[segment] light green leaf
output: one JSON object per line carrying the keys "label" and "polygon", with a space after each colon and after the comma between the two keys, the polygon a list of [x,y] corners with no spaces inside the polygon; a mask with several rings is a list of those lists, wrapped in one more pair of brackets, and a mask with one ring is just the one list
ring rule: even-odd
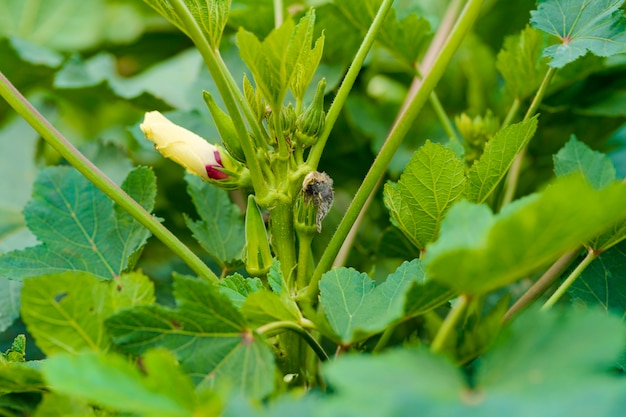
{"label": "light green leaf", "polygon": [[117,355],[94,352],[83,352],[77,355],[59,354],[48,359],[42,368],[46,379],[54,391],[82,399],[115,410],[134,413],[138,413],[143,416],[166,417],[189,417],[193,416],[194,400],[194,388],[191,380],[179,370],[171,353],[161,350],[147,352],[142,360],[145,374],[125,358]]}
{"label": "light green leaf", "polygon": [[260,290],[250,295],[245,301],[242,306],[242,312],[251,325],[257,327],[276,321],[286,321],[299,322],[302,316],[296,303],[290,297],[265,290]]}
{"label": "light green leaf", "polygon": [[34,417],[56,417],[60,416],[69,417],[90,417],[95,416],[93,408],[86,403],[85,401],[55,393],[46,393],[38,406]]}
{"label": "light green leaf", "polygon": [[416,409],[425,415],[442,416],[493,417],[506,415],[514,417],[539,416],[557,416],[584,417],[589,415],[610,417],[621,414],[626,381],[609,370],[621,351],[625,333],[624,326],[617,321],[592,311],[578,311],[539,313],[534,311],[519,317],[497,340],[495,346],[474,365],[475,378],[472,387],[467,384],[467,376],[441,356],[436,356],[424,349],[395,349],[376,355],[345,355],[323,367],[323,375],[333,389],[333,395],[308,402],[310,415],[353,417],[365,415],[394,416],[414,415]]}
{"label": "light green leaf", "polygon": [[221,294],[225,295],[236,308],[241,309],[241,307],[248,296],[262,289],[263,289],[263,284],[259,278],[246,278],[237,273],[218,281],[218,285]]}
{"label": "light green leaf", "polygon": [[441,145],[427,141],[414,155],[397,183],[386,183],[384,189],[384,201],[391,213],[392,222],[405,233],[414,245],[423,250],[428,242],[435,240],[439,231],[440,223],[448,209],[462,196],[465,185],[465,180],[463,162],[449,149]]}
{"label": "light green leaf", "polygon": [[305,49],[302,57],[297,61],[293,70],[294,73],[290,81],[289,86],[295,98],[299,100],[303,100],[308,87],[319,65],[322,55],[325,38],[323,34],[315,42],[313,49]]}
{"label": "light green leaf", "polygon": [[541,54],[545,43],[543,36],[540,32],[530,27],[527,27],[518,35],[505,38],[504,45],[497,57],[496,67],[504,79],[507,91],[515,98],[522,100],[534,93],[539,87],[548,69],[545,58],[542,58]]}
{"label": "light green leaf", "polygon": [[19,315],[19,305],[22,286],[22,282],[8,279],[0,276],[0,332],[4,332],[14,321]]}
{"label": "light green leaf", "polygon": [[185,4],[193,16],[195,20],[207,38],[212,48],[218,50],[220,45],[221,37],[227,22],[231,5],[231,0],[211,0],[205,1],[185,0]]}
{"label": "light green leaf", "polygon": [[606,57],[626,52],[626,21],[623,10],[619,8],[625,0],[540,0],[538,4],[538,9],[531,12],[531,24],[536,28],[559,38],[560,42],[545,49],[544,54],[552,59],[549,65],[555,68],[560,68],[584,55],[589,51],[595,55]]}
{"label": "light green leaf", "polygon": [[597,151],[594,151],[582,142],[578,141],[576,137],[572,135],[569,141],[559,151],[553,158],[554,162],[554,167],[557,177],[562,177],[574,173],[581,173],[589,183],[596,189],[600,189],[608,185],[616,179],[616,172],[613,164],[609,157]]}
{"label": "light green leaf", "polygon": [[6,362],[8,363],[0,363],[0,392],[5,393],[11,392],[15,393],[32,392],[41,391],[45,389],[46,385],[41,374],[38,370],[34,369],[27,363]]}
{"label": "light green leaf", "polygon": [[[564,176],[573,173],[581,173],[590,184],[595,188],[600,189],[608,185],[616,180],[616,171],[612,162],[608,156],[596,151],[591,150],[588,146],[577,140],[573,134],[569,141],[554,157],[555,172],[557,176]],[[621,222],[614,225],[607,231],[589,242],[588,245],[595,250],[600,251],[605,251],[626,238],[626,222]]]}
{"label": "light green leaf", "polygon": [[311,52],[311,47],[315,17],[312,8],[300,21],[297,25],[290,19],[286,19],[280,27],[272,31],[261,43],[253,33],[240,29],[237,35],[237,43],[239,47],[241,57],[252,73],[255,81],[263,96],[275,112],[279,111],[291,81],[295,74],[294,70],[299,62],[304,63],[308,60],[310,55],[318,52]]}
{"label": "light green leaf", "polygon": [[511,125],[497,132],[495,136],[486,143],[482,156],[474,163],[469,171],[467,180],[466,193],[468,200],[479,204],[484,202],[492,193],[508,171],[516,156],[528,143],[535,133],[537,125],[537,116],[526,121]]}
{"label": "light green leaf", "polygon": [[22,293],[22,317],[29,331],[42,351],[47,354],[58,352],[76,353],[82,349],[107,350],[111,342],[104,326],[104,320],[116,310],[148,303],[154,300],[154,288],[148,278],[139,273],[125,275],[115,280],[102,282],[91,274],[78,272],[61,273],[26,279]]}
{"label": "light green leaf", "polygon": [[227,192],[202,181],[199,177],[186,174],[185,179],[188,186],[187,188],[201,220],[192,221],[189,217],[185,218],[187,226],[201,245],[224,270],[233,270],[243,265],[241,260],[242,252],[245,243],[244,224],[239,208],[231,202]]}
{"label": "light green leaf", "polygon": [[599,191],[593,189],[579,176],[560,178],[541,193],[530,196],[510,204],[495,217],[487,207],[465,202],[461,202],[454,206],[442,224],[441,236],[438,241],[428,247],[424,261],[428,276],[462,293],[480,294],[511,283],[544,266],[565,252],[574,248],[616,223],[623,220],[626,215],[623,203],[626,197],[626,184],[613,184]]}
{"label": "light green leaf", "polygon": [[175,311],[158,305],[140,306],[122,311],[107,320],[107,326],[116,345],[129,353],[140,355],[154,347],[162,347],[174,352],[181,364],[182,369],[190,375],[196,384],[204,387],[219,384],[231,387],[236,391],[258,399],[273,391],[273,379],[275,366],[271,349],[248,329],[246,322],[241,314],[219,289],[201,280],[179,276],[174,277],[174,293],[178,307]]}
{"label": "light green leaf", "polygon": [[381,331],[389,324],[403,317],[405,304],[405,294],[413,283],[423,280],[423,272],[419,260],[415,260],[409,263],[405,262],[379,286],[365,274],[350,268],[340,268],[334,269],[324,274],[320,282],[320,303],[331,326],[340,338],[342,344],[349,344]]}
{"label": "light green leaf", "polygon": [[[11,252],[0,257],[0,274],[10,279],[16,279],[66,271],[84,271],[104,279],[111,279],[118,276],[129,267],[129,261],[137,259],[133,256],[144,244],[149,233],[133,219],[120,210],[115,210],[112,202],[92,184],[75,170],[67,167],[52,167],[41,170],[34,187],[33,197],[24,210],[29,229],[44,243],[37,246]],[[138,168],[129,175],[123,186],[147,211],[152,209],[156,192],[154,173],[148,168]]]}

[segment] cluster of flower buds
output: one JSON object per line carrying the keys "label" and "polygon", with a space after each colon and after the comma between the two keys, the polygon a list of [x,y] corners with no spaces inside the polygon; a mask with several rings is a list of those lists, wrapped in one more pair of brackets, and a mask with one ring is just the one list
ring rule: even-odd
{"label": "cluster of flower buds", "polygon": [[312,102],[308,108],[298,116],[296,123],[295,136],[294,140],[297,145],[305,147],[311,146],[315,144],[325,125],[324,96],[326,84],[326,80],[324,78],[318,83],[316,93]]}
{"label": "cluster of flower buds", "polygon": [[250,186],[249,172],[245,166],[235,159],[221,146],[212,144],[196,134],[175,124],[156,110],[145,114],[144,120],[140,127],[148,139],[154,143],[156,148],[163,156],[172,160],[182,166],[189,172],[224,189],[236,189]]}
{"label": "cluster of flower buds", "polygon": [[499,120],[491,111],[487,111],[484,117],[478,116],[471,118],[464,113],[455,117],[455,123],[460,133],[464,140],[463,143],[465,150],[465,159],[467,164],[470,165],[481,156],[485,145],[495,134],[499,130],[500,126]]}

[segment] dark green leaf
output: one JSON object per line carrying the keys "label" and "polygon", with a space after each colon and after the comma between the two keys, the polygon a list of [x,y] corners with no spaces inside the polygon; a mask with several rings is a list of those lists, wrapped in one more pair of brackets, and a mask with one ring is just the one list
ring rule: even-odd
{"label": "dark green leaf", "polygon": [[552,58],[549,65],[555,68],[560,68],[586,54],[588,51],[599,56],[606,57],[621,53],[626,52],[626,21],[620,7],[624,0],[541,0],[536,11],[531,12],[531,23],[534,27],[559,38],[560,42],[545,49],[544,55]]}
{"label": "dark green leaf", "polygon": [[[92,184],[76,171],[65,167],[54,167],[41,170],[36,182],[32,199],[24,209],[29,228],[43,243],[37,246],[13,252],[0,257],[0,275],[14,279],[66,271],[84,271],[105,279],[112,279],[128,268],[129,261],[145,242],[149,232],[120,210],[115,210],[112,202]],[[135,199],[148,210],[153,208],[155,192],[154,175],[150,169],[138,168],[130,174],[124,185]]]}
{"label": "dark green leaf", "polygon": [[[334,269],[324,274],[320,282],[320,303],[331,326],[341,339],[342,344],[349,344],[381,331],[389,324],[404,316],[405,294],[414,282],[419,282],[424,280],[420,261],[416,259],[409,263],[405,262],[379,286],[364,273],[360,273],[353,269],[343,268]],[[407,307],[413,310],[413,305]]]}
{"label": "dark green leaf", "polygon": [[537,116],[526,121],[511,125],[497,132],[495,136],[487,142],[482,155],[478,161],[474,163],[469,171],[466,189],[466,195],[469,200],[479,204],[486,201],[506,174],[518,153],[524,149],[534,134],[537,126]]}
{"label": "dark green leaf", "polygon": [[391,213],[392,222],[420,249],[424,249],[427,243],[435,240],[439,231],[440,223],[447,211],[457,199],[461,197],[464,191],[465,181],[463,162],[449,149],[441,145],[427,141],[414,155],[397,183],[386,183],[384,190],[384,200]]}
{"label": "dark green leaf", "polygon": [[579,176],[560,178],[541,193],[526,197],[508,206],[495,217],[486,206],[462,202],[454,206],[442,224],[440,239],[428,247],[424,260],[428,276],[463,293],[480,294],[510,283],[521,278],[554,260],[563,253],[576,247],[624,218],[623,202],[626,197],[626,184],[613,184],[601,190],[594,190]]}
{"label": "dark green leaf", "polygon": [[502,50],[498,53],[496,65],[498,70],[504,79],[506,84],[506,88],[513,98],[523,99],[534,93],[539,87],[548,69],[545,58],[541,58],[541,53],[545,43],[542,34],[538,31],[530,27],[526,27],[519,35],[507,37]]}
{"label": "dark green leaf", "polygon": [[244,226],[241,213],[238,207],[231,202],[227,192],[202,181],[199,177],[188,174],[185,176],[188,186],[188,192],[191,196],[201,220],[194,221],[187,217],[186,224],[200,244],[223,269],[236,269],[242,265],[241,257],[243,248],[245,243]]}
{"label": "dark green leaf", "polygon": [[2,332],[8,328],[19,315],[19,303],[22,286],[22,282],[0,277],[0,332]]}
{"label": "dark green leaf", "polygon": [[84,352],[78,355],[59,354],[48,359],[43,368],[44,375],[52,388],[57,392],[77,397],[116,410],[137,413],[143,416],[192,417],[194,405],[194,388],[190,379],[179,370],[172,355],[163,350],[148,351],[142,361],[145,371],[145,375],[126,359],[116,355],[93,352]]}
{"label": "dark green leaf", "polygon": [[15,393],[39,391],[43,390],[46,386],[39,371],[31,367],[29,363],[0,363],[0,392],[5,393],[11,392]]}
{"label": "dark green leaf", "polygon": [[271,349],[246,328],[246,323],[242,315],[221,292],[210,284],[197,279],[175,276],[174,292],[178,308],[174,311],[158,305],[140,306],[120,312],[107,320],[107,326],[116,344],[127,352],[140,355],[152,347],[163,347],[175,352],[183,370],[190,374],[195,383],[205,386],[221,383],[227,385],[233,384],[236,390],[253,397],[262,397],[273,391],[273,375],[275,366]]}

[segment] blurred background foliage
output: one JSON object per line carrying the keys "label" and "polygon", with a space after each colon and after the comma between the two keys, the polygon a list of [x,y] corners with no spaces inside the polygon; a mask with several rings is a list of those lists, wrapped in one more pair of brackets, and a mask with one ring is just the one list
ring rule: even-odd
{"label": "blurred background foliage", "polygon": [[[134,164],[154,166],[159,188],[155,214],[191,247],[197,247],[185,226],[183,212],[195,217],[194,209],[186,192],[182,168],[159,156],[137,128],[145,111],[160,110],[176,122],[215,142],[219,139],[201,95],[203,88],[218,97],[214,84],[190,41],[140,0],[0,0],[0,70],[56,127],[119,184]],[[610,153],[620,176],[626,175],[626,57],[606,59],[586,57],[560,71],[540,110],[540,127],[530,146],[528,164],[521,177],[519,195],[534,191],[552,176],[552,156],[573,134],[595,149]],[[373,49],[330,138],[319,168],[333,177],[337,195],[334,206],[314,244],[317,254],[324,248],[386,136],[412,79],[404,63],[382,41]],[[506,37],[523,30],[535,5],[533,0],[488,0],[473,34],[466,39],[436,90],[450,119],[465,112],[469,117],[484,116],[490,112],[501,121],[512,105],[496,67],[496,57]],[[0,253],[35,244],[20,212],[29,198],[36,171],[43,166],[62,163],[57,153],[47,146],[4,102],[0,100]],[[346,263],[379,279],[395,269],[402,260],[415,258],[417,252],[390,224],[380,193],[369,208]],[[324,57],[316,78],[327,77],[328,87],[327,105],[363,36],[362,28],[332,24],[339,18],[342,0],[285,1],[286,11],[297,18],[311,6],[316,7],[318,31],[326,33]],[[262,37],[270,32],[274,23],[272,0],[234,0],[221,52],[236,80],[241,80],[246,70],[238,56],[233,34],[240,25]],[[389,167],[388,178],[397,179],[414,151],[428,139],[438,142],[449,141],[431,106],[426,105]],[[184,265],[156,240],[151,238],[139,265],[157,284],[159,300],[168,303],[171,272],[189,272]],[[394,7],[398,20],[413,14],[423,17],[431,27],[438,27],[448,1],[396,0]],[[25,331],[19,321],[3,334],[0,350],[5,350],[16,332]],[[11,283],[0,292],[18,291],[19,283]]]}

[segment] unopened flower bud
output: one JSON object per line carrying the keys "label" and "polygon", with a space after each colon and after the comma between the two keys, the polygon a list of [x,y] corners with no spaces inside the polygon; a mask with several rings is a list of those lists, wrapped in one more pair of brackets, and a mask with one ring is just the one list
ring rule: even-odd
{"label": "unopened flower bud", "polygon": [[223,143],[228,152],[236,159],[241,162],[245,162],[245,158],[235,126],[230,116],[223,111],[217,104],[209,92],[203,90],[203,97],[208,107]]}
{"label": "unopened flower bud", "polygon": [[282,107],[280,116],[283,135],[286,137],[291,137],[295,129],[296,125],[296,121],[297,117],[294,109],[291,104]]}
{"label": "unopened flower bud", "polygon": [[192,132],[173,123],[158,111],[153,111],[145,114],[144,120],[140,127],[148,139],[154,143],[156,148],[163,156],[172,160],[182,166],[189,172],[224,188],[238,188],[245,185],[249,178],[246,179],[245,173],[246,169],[229,155],[225,150],[218,145],[214,145]]}
{"label": "unopened flower bud", "polygon": [[251,276],[260,276],[268,273],[273,262],[269,241],[269,237],[260,211],[254,197],[251,193],[248,197],[245,219],[245,233],[246,241],[243,256],[246,269]]}
{"label": "unopened flower bud", "polygon": [[312,103],[310,105],[302,114],[300,114],[296,122],[296,130],[295,139],[296,143],[302,146],[310,146],[316,143],[319,136],[323,130],[325,122],[324,101],[324,95],[326,84],[325,77],[318,84],[315,96]]}

